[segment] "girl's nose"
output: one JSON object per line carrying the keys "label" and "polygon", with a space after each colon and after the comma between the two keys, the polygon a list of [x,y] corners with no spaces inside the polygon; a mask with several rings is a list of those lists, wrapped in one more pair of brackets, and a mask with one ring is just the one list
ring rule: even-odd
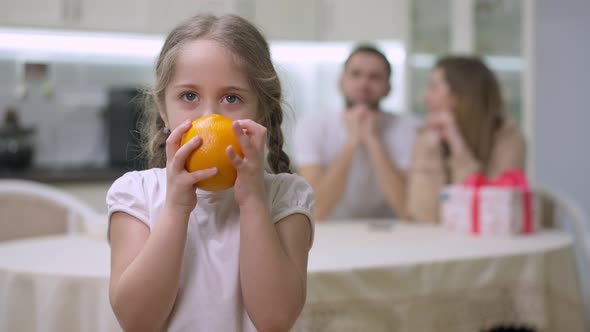
{"label": "girl's nose", "polygon": [[204,105],[203,104],[204,108],[202,115],[203,116],[214,114],[219,114],[219,108],[218,110],[219,104],[220,103],[213,102],[209,102]]}

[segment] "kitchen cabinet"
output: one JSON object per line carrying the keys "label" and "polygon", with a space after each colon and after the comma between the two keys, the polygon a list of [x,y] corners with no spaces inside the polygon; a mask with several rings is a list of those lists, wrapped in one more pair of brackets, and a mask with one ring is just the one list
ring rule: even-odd
{"label": "kitchen cabinet", "polygon": [[16,1],[0,0],[0,25],[5,26],[47,28],[93,30],[110,31],[141,32],[145,27],[145,0],[127,0],[123,1],[111,0],[22,0]]}
{"label": "kitchen cabinet", "polygon": [[250,2],[254,13],[254,17],[249,17],[241,11],[239,13],[252,20],[265,34],[269,39],[282,40],[371,41],[381,39],[394,39],[405,40],[407,35],[408,15],[409,10],[408,6],[409,0],[302,0],[298,1],[288,0],[245,0]]}
{"label": "kitchen cabinet", "polygon": [[337,40],[370,41],[380,39],[394,39],[405,40],[407,35],[409,4],[411,0],[247,0],[101,0],[21,0],[17,1],[1,0],[0,25],[26,27],[41,27],[66,29],[150,33],[165,34],[183,20],[198,13],[211,13],[215,14],[232,13],[240,15],[257,25],[270,40]]}
{"label": "kitchen cabinet", "polygon": [[317,4],[317,0],[301,0],[297,1],[289,0],[251,0],[249,12],[253,13],[253,17],[248,17],[243,10],[240,14],[252,20],[262,31],[268,39],[279,40],[315,40],[317,37],[317,30],[319,25],[320,17],[318,17]]}
{"label": "kitchen cabinet", "polygon": [[54,27],[61,26],[66,18],[69,14],[70,7],[69,0],[21,0],[17,1],[11,0],[0,0],[0,25],[31,27]]}
{"label": "kitchen cabinet", "polygon": [[71,0],[72,4],[71,14],[66,24],[67,27],[96,30],[127,32],[142,32],[145,28],[147,24],[146,17],[147,8],[144,0],[126,0],[122,1],[118,0]]}
{"label": "kitchen cabinet", "polygon": [[146,32],[150,33],[167,34],[173,28],[184,20],[201,13],[214,14],[237,13],[244,0],[177,0],[173,1],[159,0],[149,0],[147,15],[147,23]]}
{"label": "kitchen cabinet", "polygon": [[[238,13],[250,19],[254,16],[253,4],[255,0],[176,0],[172,1],[162,0],[24,0],[16,1],[0,0],[0,26],[51,28],[78,30],[87,30],[150,33],[166,34],[172,28],[183,20],[198,13],[211,13],[215,14],[230,13]],[[296,1],[284,1],[291,3]]]}
{"label": "kitchen cabinet", "polygon": [[378,39],[392,39],[405,40],[407,35],[409,4],[410,0],[365,0],[361,1],[355,0],[320,0],[318,3],[318,28],[318,39],[323,40],[337,40],[370,41]]}

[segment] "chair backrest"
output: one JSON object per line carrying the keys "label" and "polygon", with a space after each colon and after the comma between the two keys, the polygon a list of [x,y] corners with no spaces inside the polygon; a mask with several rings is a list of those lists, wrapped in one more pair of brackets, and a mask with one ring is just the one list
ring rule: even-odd
{"label": "chair backrest", "polygon": [[30,237],[77,232],[83,220],[95,218],[96,212],[90,207],[75,197],[63,191],[45,184],[23,180],[0,180],[0,241]]}
{"label": "chair backrest", "polygon": [[566,195],[554,189],[542,188],[543,187],[534,189],[534,197],[539,205],[537,207],[541,214],[540,219],[542,226],[548,228],[558,228],[564,230],[573,235],[577,264],[578,262],[579,279],[581,283],[585,308],[586,330],[590,331],[590,224],[590,220],[582,209],[574,201]]}
{"label": "chair backrest", "polygon": [[542,188],[536,188],[534,191],[534,196],[539,204],[537,207],[541,214],[540,221],[543,227],[548,228],[561,228],[566,230],[573,234],[576,246],[582,250],[586,263],[590,264],[590,221],[582,209],[570,198],[564,194],[552,189]]}

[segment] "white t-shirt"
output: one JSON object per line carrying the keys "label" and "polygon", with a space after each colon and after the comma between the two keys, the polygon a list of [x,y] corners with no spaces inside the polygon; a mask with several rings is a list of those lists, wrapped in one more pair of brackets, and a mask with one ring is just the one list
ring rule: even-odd
{"label": "white t-shirt", "polygon": [[[345,145],[347,137],[347,130],[343,111],[327,113],[312,113],[304,117],[297,123],[293,143],[294,149],[293,156],[298,167],[319,165],[327,167],[331,166]],[[348,178],[346,189],[331,215],[329,219],[372,218],[386,218],[395,216],[388,204],[385,197],[379,188],[368,153],[362,146],[354,156]],[[380,112],[377,124],[390,159],[396,166],[405,171],[409,168],[413,146],[417,129],[420,125],[420,121],[412,116]]]}
{"label": "white t-shirt", "polygon": [[[190,217],[180,279],[180,290],[172,312],[166,324],[166,331],[256,331],[243,305],[239,277],[239,253],[240,235],[239,208],[235,200],[233,189],[216,192],[209,192],[197,189],[198,202]],[[148,226],[152,230],[157,222],[159,212],[165,202],[166,184],[166,169],[150,169],[144,171],[127,173],[115,181],[107,193],[107,203],[109,216],[116,211],[121,211],[137,218]],[[313,220],[312,207],[314,196],[312,189],[302,177],[290,174],[266,174],[264,178],[271,210],[273,224],[292,214],[301,213],[308,217],[311,223],[313,236]]]}

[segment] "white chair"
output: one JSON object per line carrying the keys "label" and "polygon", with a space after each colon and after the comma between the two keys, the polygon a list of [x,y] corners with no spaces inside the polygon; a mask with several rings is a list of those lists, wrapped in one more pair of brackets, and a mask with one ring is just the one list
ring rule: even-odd
{"label": "white chair", "polygon": [[536,198],[540,199],[541,204],[542,222],[545,227],[556,227],[563,228],[573,234],[576,247],[580,249],[585,263],[590,264],[590,225],[590,221],[581,208],[570,198],[566,195],[553,189],[543,188],[541,187],[534,190],[534,194]]}
{"label": "white chair", "polygon": [[45,184],[23,180],[0,180],[0,241],[39,236],[74,233],[79,231],[85,221],[97,221],[97,213],[89,206],[75,197],[59,189]]}
{"label": "white chair", "polygon": [[556,190],[543,187],[539,187],[534,190],[534,196],[540,204],[541,216],[541,221],[544,227],[563,229],[573,236],[580,281],[582,288],[582,293],[585,306],[586,331],[590,332],[590,224],[590,220],[575,201],[563,193]]}

